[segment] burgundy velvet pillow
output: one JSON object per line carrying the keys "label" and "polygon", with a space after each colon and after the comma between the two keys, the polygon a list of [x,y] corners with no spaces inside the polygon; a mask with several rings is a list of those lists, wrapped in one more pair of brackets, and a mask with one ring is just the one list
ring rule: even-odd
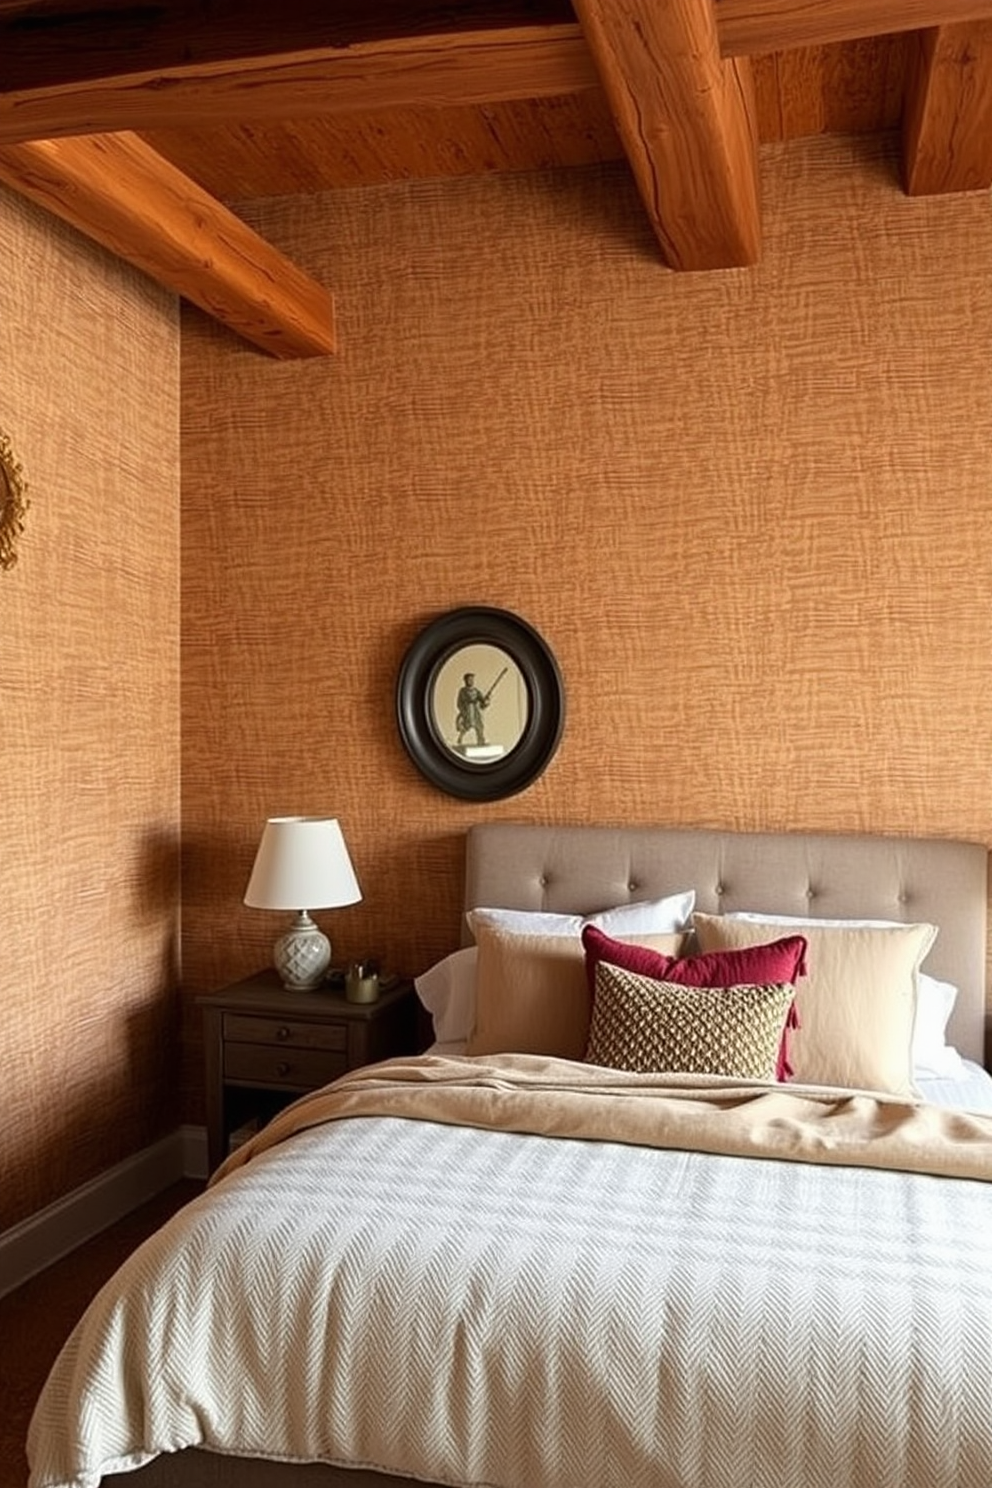
{"label": "burgundy velvet pillow", "polygon": [[[794,983],[797,977],[806,974],[806,939],[800,935],[787,936],[765,944],[711,952],[692,957],[672,957],[646,947],[615,940],[593,925],[583,927],[582,938],[590,984],[594,985],[596,964],[601,961],[641,975],[686,986],[713,988],[772,983]],[[799,1025],[794,1001],[789,1010],[778,1053],[776,1078],[781,1081],[789,1080],[792,1072],[788,1057],[788,1032]]]}

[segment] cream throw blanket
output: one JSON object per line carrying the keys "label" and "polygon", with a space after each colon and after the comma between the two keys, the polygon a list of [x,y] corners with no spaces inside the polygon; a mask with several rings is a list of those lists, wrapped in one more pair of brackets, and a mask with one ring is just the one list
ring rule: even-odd
{"label": "cream throw blanket", "polygon": [[984,1180],[992,1179],[992,1117],[935,1107],[878,1094],[820,1087],[740,1082],[731,1078],[638,1074],[533,1055],[452,1058],[428,1056],[388,1061],[361,1069],[296,1102],[226,1160],[213,1181],[295,1133],[331,1120],[360,1116],[386,1116],[505,1131],[803,1162],[867,1167]]}

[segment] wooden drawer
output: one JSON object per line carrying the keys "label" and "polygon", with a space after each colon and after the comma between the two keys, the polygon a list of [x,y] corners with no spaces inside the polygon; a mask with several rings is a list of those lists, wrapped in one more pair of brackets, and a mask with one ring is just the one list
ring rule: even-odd
{"label": "wooden drawer", "polygon": [[346,1025],[342,1023],[316,1023],[249,1015],[225,1013],[223,1019],[223,1037],[225,1041],[283,1046],[287,1048],[338,1051],[346,1051],[348,1034]]}
{"label": "wooden drawer", "polygon": [[344,1074],[348,1068],[346,1051],[342,1048],[338,1053],[330,1050],[278,1047],[256,1043],[233,1043],[224,1045],[224,1079],[262,1086],[313,1088],[329,1082]]}
{"label": "wooden drawer", "polygon": [[213,1171],[227,1154],[231,1133],[252,1123],[264,1122],[299,1095],[331,1083],[357,1067],[416,1048],[416,999],[412,983],[402,980],[385,990],[374,1004],[353,1004],[335,990],[287,993],[274,971],[268,970],[199,1000],[205,1011],[206,1094],[210,1164]]}

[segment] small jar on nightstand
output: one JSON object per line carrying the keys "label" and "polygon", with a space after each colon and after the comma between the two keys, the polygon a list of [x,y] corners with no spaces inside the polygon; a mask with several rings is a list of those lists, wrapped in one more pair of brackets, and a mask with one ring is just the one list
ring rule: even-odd
{"label": "small jar on nightstand", "polygon": [[274,969],[251,976],[218,992],[197,999],[205,1017],[206,1092],[209,1163],[212,1172],[232,1148],[232,1138],[255,1129],[296,1098],[360,1066],[415,1051],[417,1044],[417,1003],[412,981],[402,980],[383,986],[373,1001],[350,1001],[343,991],[328,986],[309,992],[286,991]]}

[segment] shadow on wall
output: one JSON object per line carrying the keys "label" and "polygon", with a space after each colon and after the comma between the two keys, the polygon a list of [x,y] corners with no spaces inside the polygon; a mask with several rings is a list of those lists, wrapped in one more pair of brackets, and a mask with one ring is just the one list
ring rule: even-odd
{"label": "shadow on wall", "polygon": [[136,923],[143,927],[167,921],[172,925],[171,940],[174,957],[171,967],[166,969],[166,975],[174,981],[178,975],[178,932],[180,897],[180,838],[177,830],[154,829],[145,833],[141,841],[137,878],[133,900],[133,910]]}

